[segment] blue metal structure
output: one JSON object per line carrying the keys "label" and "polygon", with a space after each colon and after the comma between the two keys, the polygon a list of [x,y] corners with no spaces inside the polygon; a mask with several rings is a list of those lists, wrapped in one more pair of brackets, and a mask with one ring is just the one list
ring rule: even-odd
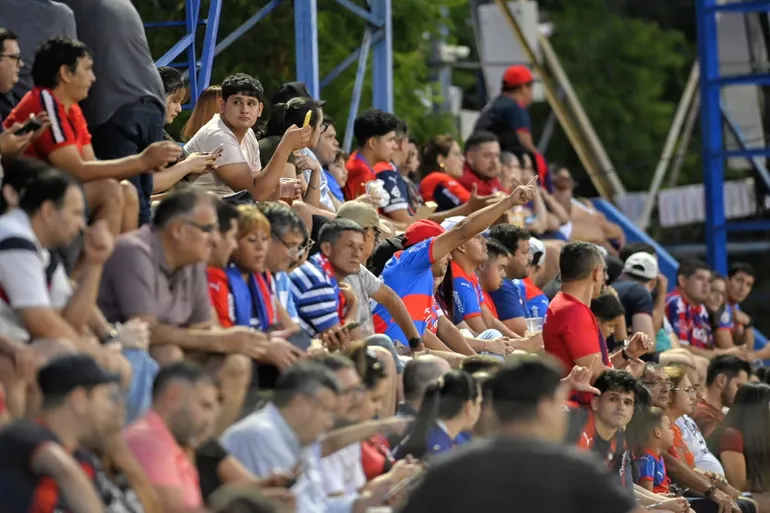
{"label": "blue metal structure", "polygon": [[[717,16],[722,12],[741,13],[770,12],[770,3],[766,0],[754,0],[722,4],[717,0],[699,0],[694,3],[696,7],[698,42],[698,51],[701,70],[700,78],[701,112],[701,131],[703,143],[703,178],[705,190],[707,259],[716,272],[726,273],[728,264],[726,248],[728,231],[762,231],[770,229],[770,222],[765,220],[730,223],[726,222],[724,207],[724,160],[733,157],[742,157],[750,160],[760,179],[770,183],[770,176],[758,157],[770,157],[770,147],[749,147],[721,104],[721,87],[745,84],[770,85],[770,73],[758,73],[725,76],[720,73],[718,47]],[[723,128],[725,124],[739,143],[740,149],[726,150],[724,146]]]}
{"label": "blue metal structure", "polygon": [[[293,0],[295,28],[296,66],[296,80],[306,83],[310,93],[316,98],[320,97],[322,88],[327,86],[356,61],[358,66],[350,112],[346,129],[345,146],[349,150],[352,139],[352,124],[357,115],[370,49],[372,54],[373,107],[393,113],[393,73],[391,0],[367,0],[367,6],[363,7],[353,0],[332,0],[359,17],[366,25],[361,47],[356,49],[326,75],[321,78],[318,61],[318,46],[317,23],[318,0]],[[202,0],[185,0],[185,21],[146,23],[145,28],[166,27],[185,27],[185,35],[155,63],[159,66],[170,65],[186,68],[190,77],[191,101],[193,104],[202,90],[209,86],[214,58],[279,6],[285,0],[271,0],[230,34],[217,43],[218,29],[223,0],[209,0],[208,18],[200,19]],[[206,26],[198,58],[196,35],[199,26]],[[183,63],[173,61],[186,51],[186,59]]]}

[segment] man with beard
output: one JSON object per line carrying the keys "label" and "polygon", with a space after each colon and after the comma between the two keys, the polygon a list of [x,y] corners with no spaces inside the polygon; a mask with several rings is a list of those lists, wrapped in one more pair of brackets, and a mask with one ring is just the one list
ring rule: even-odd
{"label": "man with beard", "polygon": [[184,511],[193,512],[202,511],[202,498],[198,472],[187,454],[205,439],[204,434],[212,432],[216,417],[219,390],[212,378],[197,365],[189,362],[181,362],[161,368],[153,384],[152,407],[144,416],[126,428],[123,433],[123,439],[139,463],[152,484],[158,499],[161,511],[176,512]]}
{"label": "man with beard", "polygon": [[[692,509],[699,513],[717,511],[723,513],[736,512],[751,513],[757,511],[753,502],[740,498],[741,494],[727,483],[724,478],[712,472],[704,471],[697,467],[692,466],[667,451],[662,453],[668,476],[673,483],[692,492],[696,492],[703,497],[689,498]],[[642,382],[652,395],[653,405],[663,409],[667,409],[671,396],[672,382],[668,377],[664,368],[656,364],[647,364],[644,371]],[[676,432],[680,430],[677,424],[673,424],[672,429]]]}
{"label": "man with beard", "polygon": [[751,374],[751,368],[748,362],[735,356],[724,355],[716,357],[709,363],[706,381],[706,390],[701,402],[697,404],[693,417],[704,436],[708,437],[725,418],[725,409],[732,406],[737,390],[748,381]]}

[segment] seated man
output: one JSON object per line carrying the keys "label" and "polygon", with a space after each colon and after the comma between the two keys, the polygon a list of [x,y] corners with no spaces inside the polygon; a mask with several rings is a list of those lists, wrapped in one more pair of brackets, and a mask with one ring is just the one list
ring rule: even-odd
{"label": "seated man", "polygon": [[136,191],[129,182],[120,182],[154,168],[164,166],[178,157],[182,150],[171,142],[159,142],[151,145],[140,154],[116,160],[96,161],[91,143],[91,136],[78,103],[86,98],[90,87],[95,80],[91,52],[82,42],[58,37],[44,43],[35,56],[32,72],[35,88],[25,95],[4,122],[5,127],[24,121],[41,111],[45,111],[51,123],[51,128],[31,143],[24,154],[50,163],[59,169],[68,172],[83,184],[87,204],[95,220],[105,220],[114,235],[137,228],[138,220],[138,199]]}
{"label": "seated man", "polygon": [[278,186],[286,164],[293,151],[299,150],[309,145],[312,128],[290,128],[285,134],[269,161],[264,167],[261,161],[258,142],[252,128],[261,115],[264,105],[264,91],[260,82],[247,74],[239,73],[227,77],[222,83],[222,96],[219,100],[219,112],[194,135],[184,147],[186,153],[212,153],[222,148],[216,170],[201,175],[195,183],[222,197],[245,190],[257,201],[264,201],[272,197]]}
{"label": "seated man", "polygon": [[104,263],[112,251],[113,240],[103,221],[85,231],[85,261],[77,286],[73,289],[61,265],[49,252],[49,248],[68,244],[83,228],[85,223],[83,195],[77,183],[71,176],[34,161],[16,160],[9,169],[9,174],[25,174],[30,176],[19,199],[19,207],[0,217],[0,326],[0,335],[5,335],[0,366],[0,380],[6,388],[9,408],[13,416],[21,416],[34,405],[27,404],[27,388],[34,383],[36,360],[49,358],[62,352],[77,350],[91,354],[113,370],[121,366],[119,354],[104,348],[91,339],[82,337],[84,329],[91,327],[95,314],[94,299]]}
{"label": "seated man", "polygon": [[465,162],[463,174],[457,181],[469,191],[476,189],[480,195],[491,195],[502,191],[499,179],[501,165],[500,160],[500,146],[498,138],[491,132],[480,131],[472,134],[465,143]]}
{"label": "seated man", "polygon": [[[215,329],[205,270],[212,246],[219,238],[218,221],[214,198],[207,193],[190,188],[173,192],[159,203],[152,223],[119,238],[112,256],[105,265],[98,301],[107,319],[114,322],[124,322],[136,318],[144,319],[150,326],[150,355],[162,365],[172,363],[186,356],[203,360],[220,368],[219,375],[224,377],[222,384],[224,399],[233,403],[225,411],[238,412],[250,380],[251,359],[273,363],[283,360],[286,352],[294,351],[293,347],[279,339],[270,340],[266,335],[243,327]],[[130,419],[140,414],[149,406],[149,395],[157,364],[144,353],[131,356],[134,375],[128,407]]]}
{"label": "seated man", "polygon": [[490,232],[490,237],[500,242],[511,254],[506,271],[507,278],[499,289],[489,294],[496,307],[500,321],[512,331],[518,335],[523,336],[527,329],[526,319],[528,316],[526,299],[517,283],[528,276],[530,268],[529,244],[530,236],[529,232],[522,228],[507,224],[495,225]]}

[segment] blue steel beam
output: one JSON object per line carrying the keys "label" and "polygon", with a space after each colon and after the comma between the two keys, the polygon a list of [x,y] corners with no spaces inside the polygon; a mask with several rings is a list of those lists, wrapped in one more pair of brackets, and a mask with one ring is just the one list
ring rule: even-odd
{"label": "blue steel beam", "polygon": [[730,75],[717,77],[712,80],[710,84],[721,87],[740,85],[770,86],[770,73],[756,73],[752,74]]}
{"label": "blue steel beam", "polygon": [[[747,148],[746,142],[740,129],[729,114],[722,101],[720,105],[722,116],[728,129],[739,144],[742,150],[746,150]],[[761,159],[756,157],[749,157],[748,160],[752,167],[761,178],[765,184],[768,190],[770,190],[770,174]]]}
{"label": "blue steel beam", "polygon": [[225,37],[221,42],[216,45],[214,56],[218,55],[227,48],[234,42],[252,28],[274,10],[283,0],[271,0],[271,1],[251,17]]}
{"label": "blue steel beam", "polygon": [[370,27],[367,27],[362,38],[361,51],[359,54],[357,71],[355,79],[350,109],[348,115],[343,143],[343,151],[350,153],[352,144],[354,123],[358,113],[366,70],[368,57],[372,39],[372,31]]}
{"label": "blue steel beam", "polygon": [[374,27],[381,28],[385,25],[385,21],[382,18],[378,17],[373,13],[356,4],[349,0],[334,0],[340,5],[344,7],[349,11],[367,22]]}
{"label": "blue steel beam", "polygon": [[[322,89],[326,87],[355,62],[357,62],[361,52],[361,46],[348,55],[341,63],[336,66],[320,80],[320,88]],[[372,37],[372,43],[374,44],[381,40],[384,36],[384,32],[381,30],[377,30]]]}
{"label": "blue steel beam", "polygon": [[311,96],[319,100],[320,87],[319,82],[318,45],[317,28],[317,0],[294,0],[295,41],[296,51],[296,76],[298,81],[305,83]]}
{"label": "blue steel beam", "polygon": [[[703,9],[704,14],[709,15],[713,15],[719,12],[742,13],[746,14],[750,13],[767,12],[770,8],[770,3],[766,0],[755,0],[753,1],[749,1],[729,3],[715,3],[707,1]],[[696,5],[700,0],[696,0]]]}
{"label": "blue steel beam", "polygon": [[724,183],[724,159],[727,152],[723,152],[724,145],[720,104],[721,100],[719,87],[711,82],[719,76],[717,25],[714,9],[719,0],[701,0],[695,1],[699,60],[701,68],[700,78],[701,106],[701,129],[703,149],[703,162],[704,200],[706,211],[705,234],[708,260],[711,267],[721,274],[725,274],[727,270],[727,257],[726,253],[727,235],[725,224],[724,199],[723,193]]}
{"label": "blue steel beam", "polygon": [[200,0],[185,0],[185,21],[187,36],[190,40],[187,50],[187,60],[188,68],[193,73],[192,78],[189,82],[190,96],[193,102],[197,99],[199,94],[198,85],[198,75],[196,45],[196,35],[198,23],[198,19],[200,8]]}
{"label": "blue steel beam", "polygon": [[[197,80],[198,86],[198,95],[210,85],[211,73],[213,66],[213,61],[215,54],[215,48],[222,6],[222,0],[210,0],[209,10],[207,20],[200,63]],[[197,95],[193,101],[197,100]]]}
{"label": "blue steel beam", "polygon": [[726,230],[733,232],[757,232],[770,231],[770,219],[757,219],[759,220],[736,221],[726,223]]}
{"label": "blue steel beam", "polygon": [[732,158],[741,158],[750,159],[758,157],[763,157],[770,158],[770,147],[756,147],[758,148],[737,149],[721,151],[716,150],[715,155],[725,159]]}
{"label": "blue steel beam", "polygon": [[392,113],[394,109],[393,70],[392,39],[392,23],[391,0],[370,0],[371,12],[384,21],[384,38],[374,45],[373,52],[372,80],[373,84],[373,107]]}
{"label": "blue steel beam", "polygon": [[174,59],[180,55],[190,46],[190,42],[194,39],[194,35],[188,34],[183,37],[175,44],[162,56],[155,62],[156,67],[168,66]]}

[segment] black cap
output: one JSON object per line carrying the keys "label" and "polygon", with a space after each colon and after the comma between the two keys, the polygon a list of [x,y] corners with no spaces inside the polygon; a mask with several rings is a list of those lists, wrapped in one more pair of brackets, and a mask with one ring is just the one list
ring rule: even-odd
{"label": "black cap", "polygon": [[38,384],[43,396],[63,396],[80,387],[91,388],[100,385],[120,381],[120,374],[106,372],[92,357],[82,354],[74,354],[55,358],[39,370],[37,377]]}
{"label": "black cap", "polygon": [[[287,82],[282,85],[271,98],[271,106],[274,106],[280,103],[285,103],[294,98],[312,98],[312,97],[307,88],[306,84],[299,82]],[[327,103],[320,100],[316,102],[322,107]]]}

